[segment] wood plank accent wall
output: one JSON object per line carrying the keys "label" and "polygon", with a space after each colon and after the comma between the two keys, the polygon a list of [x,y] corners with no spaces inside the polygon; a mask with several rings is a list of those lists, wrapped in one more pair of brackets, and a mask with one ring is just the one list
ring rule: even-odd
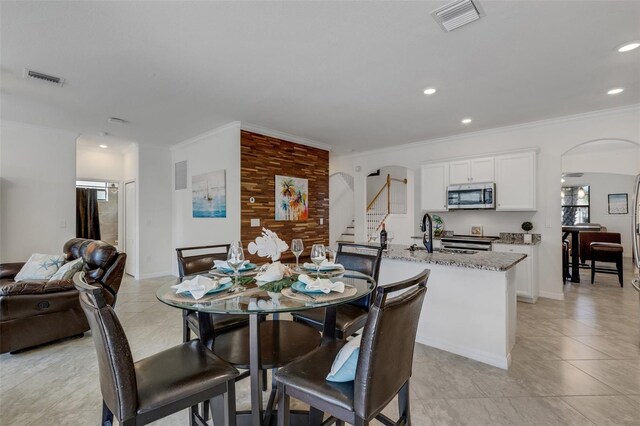
{"label": "wood plank accent wall", "polygon": [[[241,131],[241,237],[244,248],[260,234],[263,226],[277,233],[279,237],[290,245],[293,238],[302,238],[305,248],[301,259],[309,256],[311,246],[315,243],[329,244],[329,152],[324,150],[294,143],[246,131]],[[281,175],[308,179],[309,199],[309,218],[305,221],[275,221],[275,175]],[[289,249],[280,259],[284,261],[295,260]],[[260,218],[260,227],[251,227],[251,218]],[[247,250],[245,254],[248,259],[264,262],[265,259],[250,256]],[[253,205],[249,201],[252,196],[256,199]],[[324,219],[323,225],[318,224],[320,217]]]}

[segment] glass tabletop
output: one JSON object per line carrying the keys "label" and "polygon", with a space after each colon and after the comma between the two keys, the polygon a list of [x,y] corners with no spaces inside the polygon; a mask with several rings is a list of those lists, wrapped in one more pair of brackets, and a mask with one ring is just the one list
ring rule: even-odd
{"label": "glass tabletop", "polygon": [[[367,275],[354,271],[347,270],[328,278],[334,283],[339,281],[344,283],[344,293],[331,292],[327,295],[320,293],[304,293],[287,288],[279,292],[266,291],[257,285],[256,281],[247,277],[243,285],[248,289],[240,293],[231,293],[223,291],[206,295],[200,299],[196,300],[189,294],[177,294],[171,283],[166,284],[157,289],[156,296],[162,303],[179,308],[209,313],[226,314],[237,314],[274,313],[304,310],[341,304],[364,297],[373,291],[376,285],[375,280]],[[207,277],[216,278],[212,273],[203,273]],[[186,276],[185,281],[195,276]],[[247,278],[252,281],[246,282]]]}

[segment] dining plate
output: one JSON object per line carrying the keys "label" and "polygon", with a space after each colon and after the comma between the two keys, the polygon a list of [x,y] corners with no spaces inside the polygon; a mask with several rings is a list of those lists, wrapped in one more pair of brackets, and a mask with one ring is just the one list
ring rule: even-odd
{"label": "dining plate", "polygon": [[[254,269],[258,266],[257,265],[252,263],[248,263],[238,269],[238,272],[242,272],[249,271]],[[226,273],[233,273],[233,269],[231,268],[214,268],[214,270],[217,270]]]}
{"label": "dining plate", "polygon": [[[204,294],[212,294],[224,291],[229,289],[233,285],[233,281],[229,281],[229,282],[222,284],[218,287],[210,290],[206,293]],[[191,295],[191,291],[185,291],[187,292],[181,293],[182,294]]]}
{"label": "dining plate", "polygon": [[323,293],[321,289],[313,290],[309,290],[306,288],[306,284],[300,281],[297,281],[292,284],[292,288],[297,291],[304,293],[308,293],[312,294]]}

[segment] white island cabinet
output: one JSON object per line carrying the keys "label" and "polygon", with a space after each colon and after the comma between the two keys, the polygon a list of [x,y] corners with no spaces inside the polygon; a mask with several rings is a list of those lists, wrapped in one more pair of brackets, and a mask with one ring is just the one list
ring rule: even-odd
{"label": "white island cabinet", "polygon": [[430,269],[431,273],[427,285],[427,290],[416,337],[417,342],[504,369],[509,367],[511,359],[511,349],[515,343],[516,323],[516,270],[514,266],[526,256],[510,253],[481,252],[470,254],[411,252],[395,245],[383,256],[378,285],[390,284],[416,275],[425,269]]}
{"label": "white island cabinet", "polygon": [[527,258],[515,266],[516,285],[518,300],[530,303],[535,303],[539,296],[538,273],[538,245],[528,244],[503,244],[494,242],[491,249],[496,252],[515,253],[527,254]]}

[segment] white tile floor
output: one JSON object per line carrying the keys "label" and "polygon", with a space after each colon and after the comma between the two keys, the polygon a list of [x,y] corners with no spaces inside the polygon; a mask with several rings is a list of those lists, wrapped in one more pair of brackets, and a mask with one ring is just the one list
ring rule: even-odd
{"label": "white tile floor", "polygon": [[[514,349],[512,367],[506,371],[417,344],[412,383],[412,415],[414,425],[592,425],[640,425],[640,325],[638,295],[628,284],[620,288],[614,275],[597,275],[595,287],[589,284],[588,271],[584,271],[582,285],[566,284],[564,302],[541,299],[534,305],[518,303],[517,343]],[[93,341],[89,333],[83,338],[64,341],[15,355],[0,355],[0,425],[98,425],[100,420],[101,400]],[[155,299],[155,288],[174,278],[138,281],[126,278],[121,290],[116,310],[129,338],[135,360],[181,342],[181,318],[178,310],[164,305]],[[188,425],[186,411],[155,423],[163,425]],[[248,408],[247,380],[238,385],[238,408]],[[630,281],[633,272],[629,262],[626,266],[626,284]],[[397,411],[394,404],[386,410],[393,417]]]}

